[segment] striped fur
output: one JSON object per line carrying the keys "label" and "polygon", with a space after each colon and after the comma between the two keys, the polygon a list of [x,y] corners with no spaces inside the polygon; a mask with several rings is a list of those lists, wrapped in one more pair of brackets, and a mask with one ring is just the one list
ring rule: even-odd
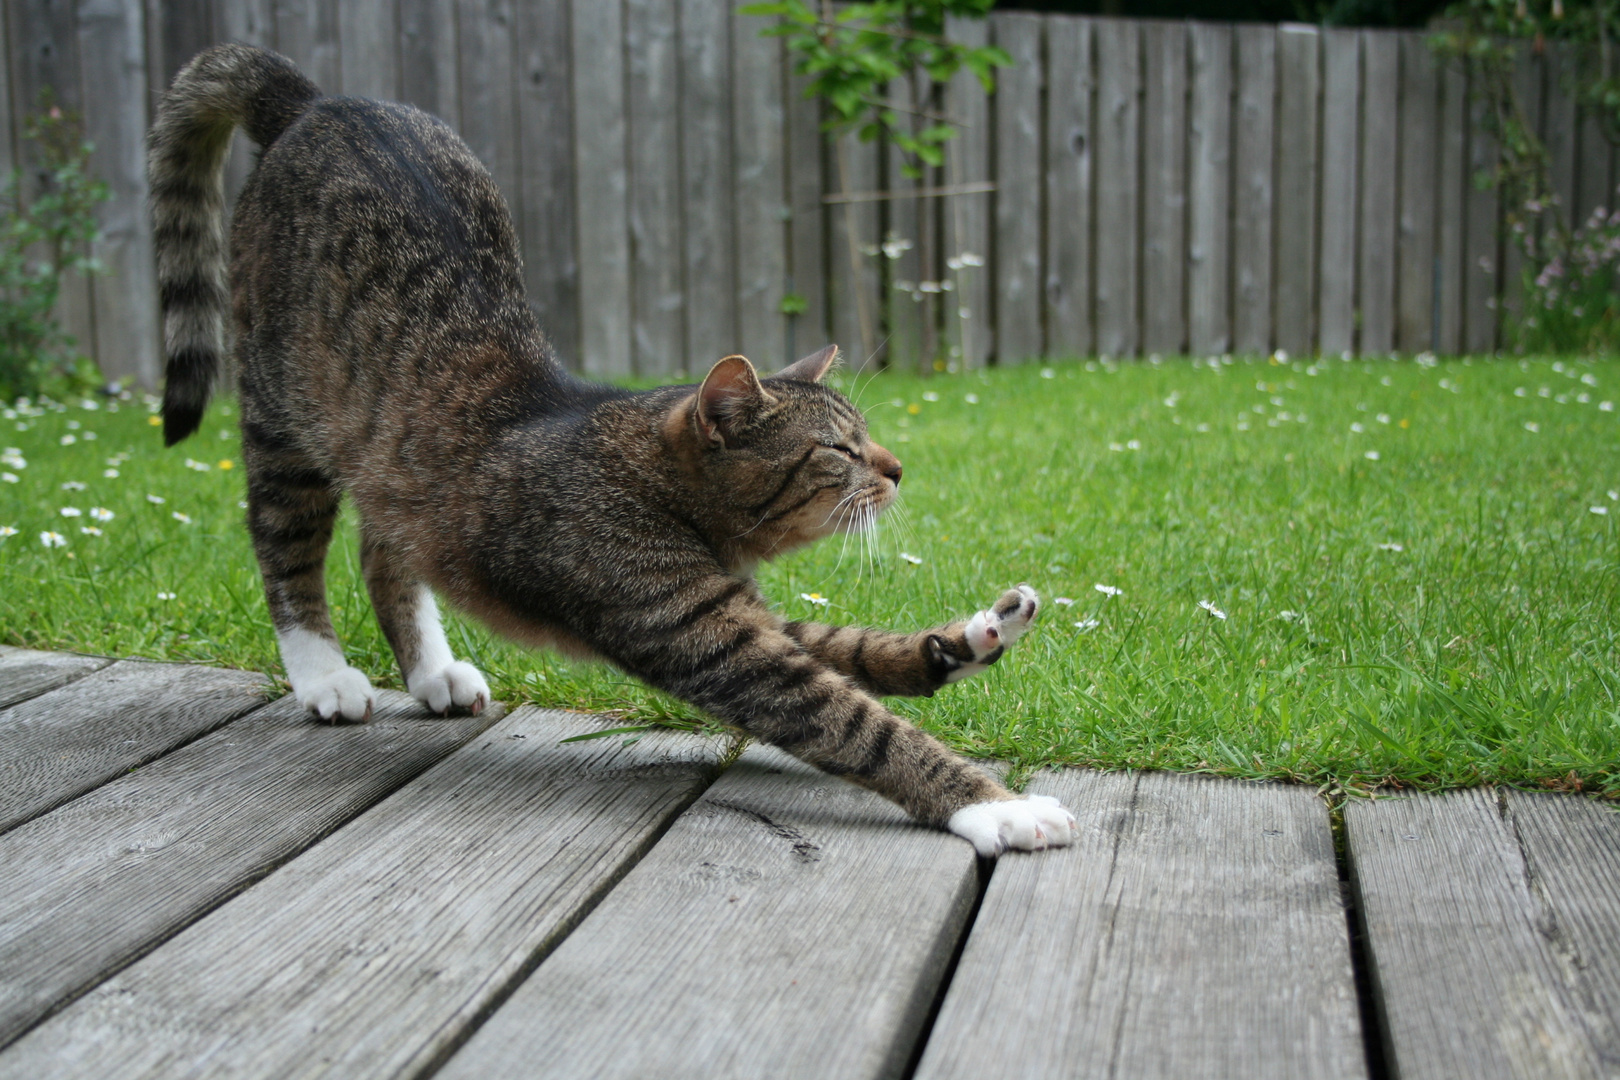
{"label": "striped fur", "polygon": [[996,660],[1036,612],[1033,592],[1014,590],[976,618],[912,635],[786,622],[770,609],[751,577],[757,563],[830,534],[868,527],[897,495],[901,463],[869,437],[861,412],[820,380],[837,355],[831,347],[763,380],[740,355],[719,360],[702,383],[634,393],[575,380],[556,361],[525,300],[513,224],[488,173],[445,125],[411,108],[319,95],[286,60],[253,48],[225,45],[198,56],[176,77],[150,141],[170,363],[165,436],[171,443],[196,427],[218,359],[221,302],[219,177],[229,131],[243,125],[264,150],[240,197],[231,229],[230,293],[235,322],[250,530],[295,693],[326,720],[360,720],[370,713],[369,682],[343,662],[324,596],[323,566],[341,496],[359,512],[365,582],[409,690],[435,710],[483,707],[489,694],[475,668],[454,660],[439,625],[433,592],[515,640],[606,660],[815,765],[886,795],[924,822],[945,825],[969,809],[980,851],[1068,842],[1065,820],[1039,814],[876,700],[882,694],[927,694]]}

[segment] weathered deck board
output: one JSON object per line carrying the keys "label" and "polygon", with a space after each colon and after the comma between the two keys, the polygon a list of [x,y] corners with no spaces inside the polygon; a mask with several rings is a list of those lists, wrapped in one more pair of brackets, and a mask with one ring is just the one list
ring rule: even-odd
{"label": "weathered deck board", "polygon": [[1038,776],[1029,790],[1058,796],[1078,815],[1082,838],[1070,852],[1004,856],[999,862],[916,1074],[919,1080],[949,1077],[1345,1077],[1366,1076],[1347,933],[1327,813],[1308,788],[1253,785],[1161,773],[1111,774],[1068,771]]}
{"label": "weathered deck board", "polygon": [[181,665],[120,661],[62,688],[0,711],[0,832],[32,818],[263,704],[264,676],[246,672]]}
{"label": "weathered deck board", "polygon": [[64,686],[111,664],[113,659],[65,653],[45,652],[0,645],[0,709]]}
{"label": "weathered deck board", "polygon": [[415,1075],[448,1053],[471,1026],[591,908],[715,774],[715,747],[687,736],[653,734],[626,748],[615,738],[564,745],[558,740],[600,728],[591,718],[524,708],[508,717],[344,829],[76,1003],[0,1055],[2,1076],[175,1076],[205,1065],[209,1075],[337,1075],[350,1077]]}
{"label": "weathered deck board", "polygon": [[677,822],[647,857],[438,1074],[439,1078],[554,1077],[858,1077],[896,1075],[905,1065],[975,893],[977,874],[972,849],[958,838],[911,825],[901,812],[876,796],[809,770],[775,751],[753,749]]}
{"label": "weathered deck board", "polygon": [[1620,990],[1620,814],[1583,800],[1545,798],[1486,789],[1354,803],[1346,811],[1349,851],[1390,1057],[1403,1080],[1446,1077],[1494,1078],[1611,1077],[1620,1058],[1620,1033],[1615,1024]]}
{"label": "weathered deck board", "polygon": [[341,825],[483,730],[494,717],[434,719],[405,694],[385,691],[372,724],[333,726],[312,723],[291,696],[0,837],[0,1045],[284,861]]}

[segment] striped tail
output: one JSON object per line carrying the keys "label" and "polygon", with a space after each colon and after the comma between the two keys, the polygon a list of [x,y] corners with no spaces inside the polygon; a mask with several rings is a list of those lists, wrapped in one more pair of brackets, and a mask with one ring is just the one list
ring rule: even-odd
{"label": "striped tail", "polygon": [[219,371],[228,301],[224,207],[224,163],[234,129],[240,125],[260,147],[267,147],[320,96],[317,88],[286,58],[259,48],[229,43],[211,48],[192,59],[179,73],[162,103],[147,143],[150,200],[167,362],[163,408],[165,444],[171,446],[197,430]]}

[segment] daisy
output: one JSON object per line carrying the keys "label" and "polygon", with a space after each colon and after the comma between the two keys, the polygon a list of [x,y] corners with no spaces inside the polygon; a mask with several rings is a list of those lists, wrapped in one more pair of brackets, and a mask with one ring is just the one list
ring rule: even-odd
{"label": "daisy", "polygon": [[99,536],[103,535],[103,531],[99,527],[91,526],[81,526],[79,531],[84,535]]}
{"label": "daisy", "polygon": [[1284,610],[1279,612],[1279,617],[1285,621],[1292,622],[1299,620],[1303,617],[1302,613],[1290,610]]}
{"label": "daisy", "polygon": [[179,511],[174,511],[171,515],[173,519],[183,524],[189,525],[193,522],[191,517]]}
{"label": "daisy", "polygon": [[969,404],[975,404],[979,403],[979,399],[978,395],[971,393],[964,395],[965,402]]}
{"label": "daisy", "polygon": [[1365,452],[1364,456],[1367,460],[1374,461],[1380,460],[1380,453],[1375,450],[1370,450]]}
{"label": "daisy", "polygon": [[74,518],[82,516],[82,512],[78,507],[67,506],[60,509],[61,516],[70,518]]}
{"label": "daisy", "polygon": [[61,484],[61,489],[67,491],[81,491],[86,490],[87,484],[77,481],[68,481]]}
{"label": "daisy", "polygon": [[92,507],[89,512],[89,516],[94,520],[105,523],[113,519],[116,515],[111,510],[101,507]]}
{"label": "daisy", "polygon": [[1061,596],[1054,599],[1054,603],[1061,606],[1072,606],[1076,601],[1072,598]]}
{"label": "daisy", "polygon": [[1211,601],[1205,600],[1200,600],[1197,605],[1211,615],[1209,616],[1222,620],[1228,619],[1226,613],[1214,605]]}
{"label": "daisy", "polygon": [[1100,626],[1100,622],[1092,617],[1074,622],[1075,627],[1082,632],[1088,632]]}
{"label": "daisy", "polygon": [[1608,507],[1601,505],[1590,506],[1589,510],[1592,514],[1601,515],[1608,515]]}
{"label": "daisy", "polygon": [[119,470],[115,468],[108,468],[103,471],[103,477],[107,479],[114,479],[120,476]]}
{"label": "daisy", "polygon": [[904,561],[913,565],[921,565],[923,561],[920,557],[907,553],[901,551],[900,558]]}
{"label": "daisy", "polygon": [[1403,544],[1396,542],[1386,542],[1376,545],[1379,550],[1394,552],[1400,552],[1404,550]]}
{"label": "daisy", "polygon": [[147,501],[154,505],[159,505],[163,504],[167,501],[164,497],[149,493],[146,496]]}
{"label": "daisy", "polygon": [[0,539],[7,538],[18,535],[19,530],[11,526],[0,526]]}
{"label": "daisy", "polygon": [[1532,433],[1539,433],[1539,424],[1534,421],[1528,421],[1523,424],[1525,430]]}
{"label": "daisy", "polygon": [[173,592],[167,592],[161,591],[157,593],[157,599],[167,601],[176,599],[176,594]]}
{"label": "daisy", "polygon": [[40,539],[43,545],[48,548],[58,548],[66,546],[67,542],[65,538],[58,533],[51,531],[44,531],[40,533]]}
{"label": "daisy", "polygon": [[1353,422],[1350,426],[1350,431],[1359,434],[1364,432],[1364,426],[1359,422]]}
{"label": "daisy", "polygon": [[1122,589],[1101,583],[1096,583],[1094,586],[1095,591],[1103,594],[1104,596],[1111,597],[1122,595]]}
{"label": "daisy", "polygon": [[8,472],[0,472],[0,482],[3,482],[15,484],[20,482],[20,478],[16,474]]}
{"label": "daisy", "polygon": [[61,446],[69,446],[74,444],[78,441],[76,436],[70,432],[59,437]]}
{"label": "daisy", "polygon": [[817,591],[812,593],[803,593],[799,594],[801,599],[817,606],[826,606],[830,603],[829,599],[825,598]]}

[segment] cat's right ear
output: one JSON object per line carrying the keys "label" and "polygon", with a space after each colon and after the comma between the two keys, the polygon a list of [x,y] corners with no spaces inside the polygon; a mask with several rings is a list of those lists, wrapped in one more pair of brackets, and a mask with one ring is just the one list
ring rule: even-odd
{"label": "cat's right ear", "polygon": [[697,395],[696,420],[700,433],[711,445],[724,446],[729,433],[739,420],[767,404],[769,399],[751,362],[741,355],[731,355],[717,362],[706,377]]}
{"label": "cat's right ear", "polygon": [[807,382],[819,382],[836,361],[839,355],[838,345],[829,345],[820,350],[803,357],[771,377]]}

